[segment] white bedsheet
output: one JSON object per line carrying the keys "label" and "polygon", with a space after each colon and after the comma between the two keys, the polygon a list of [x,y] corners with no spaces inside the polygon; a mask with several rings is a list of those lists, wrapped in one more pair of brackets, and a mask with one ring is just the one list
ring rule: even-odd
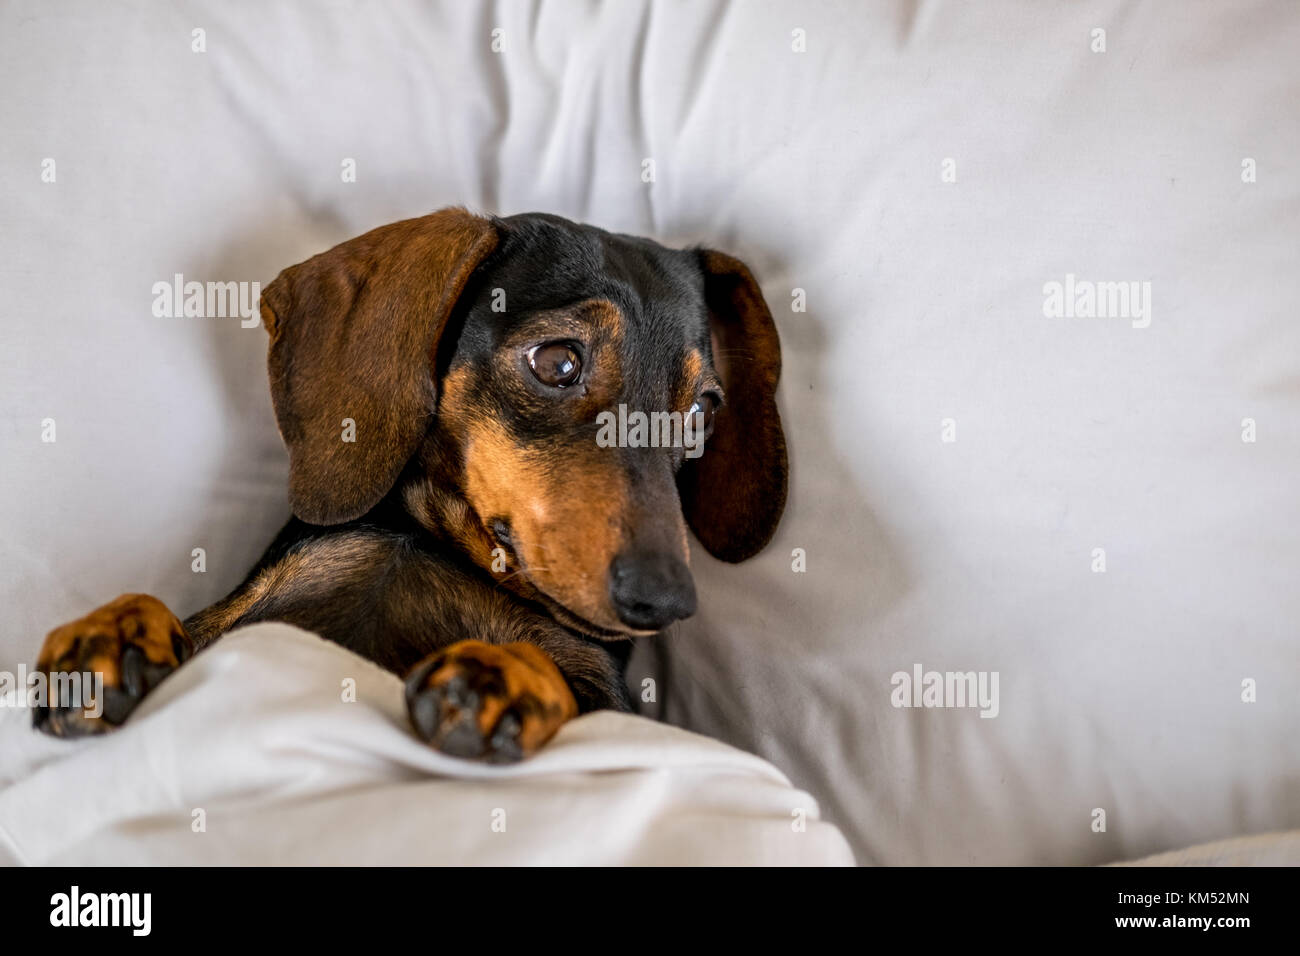
{"label": "white bedsheet", "polygon": [[1293,867],[1300,866],[1300,830],[1251,835],[1203,844],[1153,855],[1139,860],[1114,865],[1158,867],[1229,867],[1242,866]]}
{"label": "white bedsheet", "polygon": [[[653,675],[666,718],[763,756],[816,796],[864,863],[1105,863],[1221,838],[1300,828],[1300,490],[1300,111],[1300,6],[1292,2],[1013,3],[898,2],[176,3],[16,0],[0,9],[0,668],[31,660],[45,631],[126,591],[152,592],[186,616],[235,586],[286,516],[285,461],[266,393],[264,331],[233,319],[155,318],[152,285],[170,280],[269,282],[281,268],[382,223],[457,203],[485,212],[547,211],[676,244],[703,242],[743,257],[758,275],[781,330],[786,364],[780,400],[793,462],[789,511],[770,549],[743,567],[722,566],[695,549],[700,613],[632,667],[634,683]],[[923,668],[1000,674],[1000,713],[892,707],[892,675]],[[1151,321],[1044,317],[1043,286],[1066,279],[1151,282]],[[588,744],[607,718],[574,726]],[[57,422],[57,443],[41,441],[45,419]],[[345,839],[331,830],[319,840],[343,853]]]}
{"label": "white bedsheet", "polygon": [[[537,757],[514,766],[496,767],[450,758],[425,746],[408,729],[400,679],[341,648],[286,624],[261,624],[230,634],[164,682],[114,735],[64,742],[33,732],[28,710],[0,707],[0,862],[38,864],[552,864],[849,865],[854,861],[841,833],[818,818],[816,802],[763,760],[707,738],[638,717],[608,713],[588,715],[566,725]],[[355,701],[345,702],[343,681],[355,680]]]}

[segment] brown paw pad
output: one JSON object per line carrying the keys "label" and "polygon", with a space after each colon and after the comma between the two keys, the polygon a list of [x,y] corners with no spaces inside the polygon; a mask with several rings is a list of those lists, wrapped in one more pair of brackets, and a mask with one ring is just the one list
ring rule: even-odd
{"label": "brown paw pad", "polygon": [[[34,727],[57,736],[69,737],[106,732],[123,723],[141,699],[194,652],[179,620],[158,600],[146,595],[125,595],[78,620],[49,632],[38,657],[37,670],[46,676],[45,700],[34,709]],[[102,696],[93,693],[98,680],[102,678]]]}
{"label": "brown paw pad", "polygon": [[419,736],[441,751],[454,756],[503,763],[517,761],[535,752],[568,720],[577,715],[577,704],[557,667],[538,646],[523,643],[494,645],[478,641],[461,641],[426,658],[412,669],[406,679],[406,699],[411,722]]}

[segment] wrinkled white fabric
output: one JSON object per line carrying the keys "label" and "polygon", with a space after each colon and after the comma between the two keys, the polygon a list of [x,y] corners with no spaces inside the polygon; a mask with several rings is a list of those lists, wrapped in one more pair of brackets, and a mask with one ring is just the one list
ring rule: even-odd
{"label": "wrinkled white fabric", "polygon": [[504,768],[451,758],[432,750],[410,732],[400,680],[352,653],[286,624],[259,624],[227,635],[161,684],[117,733],[66,742],[33,731],[28,710],[0,707],[0,861],[39,864],[255,864],[848,865],[854,861],[842,834],[819,819],[816,803],[768,763],[719,742],[640,717],[603,712],[573,720],[534,758]]}
{"label": "wrinkled white fabric", "polygon": [[1300,866],[1300,830],[1239,837],[1157,854],[1134,861],[1117,865],[1162,867],[1249,866]]}

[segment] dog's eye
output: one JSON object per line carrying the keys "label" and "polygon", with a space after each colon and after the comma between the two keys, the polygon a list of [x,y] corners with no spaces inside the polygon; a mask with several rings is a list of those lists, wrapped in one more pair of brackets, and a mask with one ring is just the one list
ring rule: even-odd
{"label": "dog's eye", "polygon": [[528,354],[528,362],[535,376],[544,384],[559,388],[568,387],[577,381],[581,373],[581,357],[575,348],[568,343],[558,342],[540,345],[531,349]]}
{"label": "dog's eye", "polygon": [[695,402],[688,413],[689,416],[703,416],[693,420],[699,423],[698,427],[706,437],[711,433],[715,414],[719,404],[717,396],[712,393],[703,393]]}

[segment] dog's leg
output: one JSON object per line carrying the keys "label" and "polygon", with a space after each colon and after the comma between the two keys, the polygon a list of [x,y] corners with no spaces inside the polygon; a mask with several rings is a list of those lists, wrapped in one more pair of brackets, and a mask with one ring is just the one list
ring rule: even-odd
{"label": "dog's leg", "polygon": [[[49,632],[38,656],[37,670],[46,676],[46,701],[34,710],[34,725],[42,731],[65,738],[108,732],[121,725],[142,699],[178,666],[237,624],[259,593],[256,578],[251,576],[229,596],[182,623],[159,599],[143,594],[127,594],[81,618]],[[101,681],[103,693],[100,700],[86,701],[87,692]],[[80,691],[75,697],[67,693],[75,686]]]}
{"label": "dog's leg", "polygon": [[437,651],[416,665],[406,677],[406,697],[411,723],[420,736],[441,751],[458,757],[483,758],[493,762],[514,762],[534,753],[567,721],[578,715],[578,703],[563,676],[548,654],[535,644],[524,642],[492,644],[477,640],[462,640]]}
{"label": "dog's leg", "polygon": [[567,720],[599,708],[628,712],[632,709],[621,670],[607,649],[558,631],[529,633],[526,639],[493,644],[478,640],[462,640],[435,651],[411,668],[406,677],[406,698],[411,722],[417,734],[444,753],[498,763],[515,762],[538,751]]}
{"label": "dog's leg", "polygon": [[46,700],[34,711],[34,725],[45,732],[65,738],[105,732],[121,724],[144,696],[192,654],[195,647],[178,618],[159,600],[144,594],[126,594],[84,617],[49,632],[38,656],[37,669],[46,679]]}

